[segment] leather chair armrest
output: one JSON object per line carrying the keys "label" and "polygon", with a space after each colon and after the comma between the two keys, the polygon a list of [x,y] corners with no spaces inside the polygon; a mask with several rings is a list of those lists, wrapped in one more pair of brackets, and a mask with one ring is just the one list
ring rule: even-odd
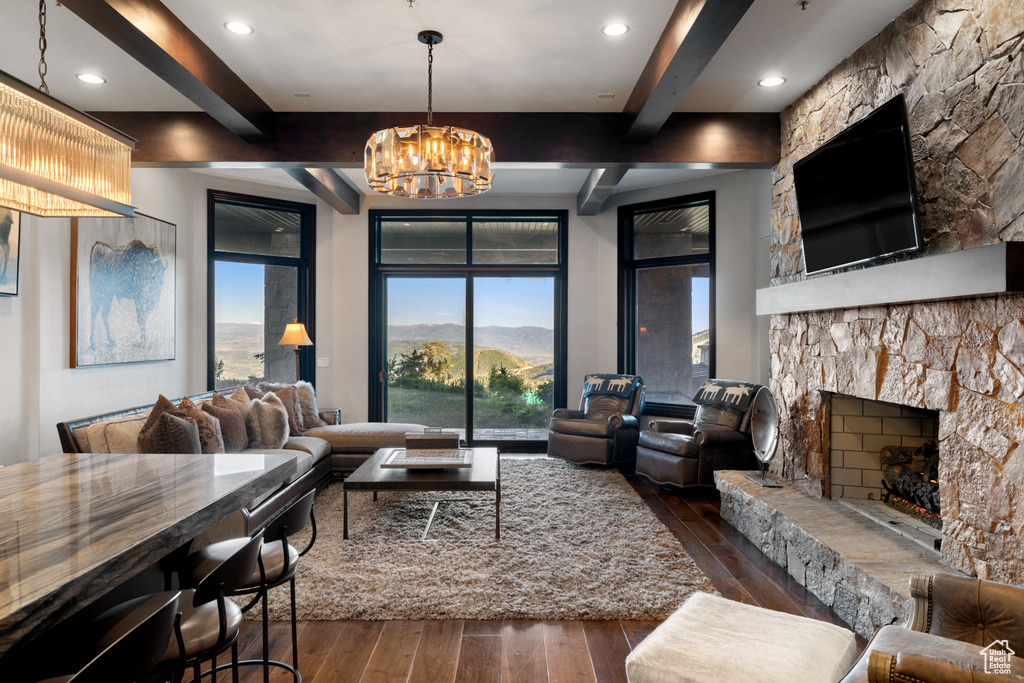
{"label": "leather chair armrest", "polygon": [[553,411],[552,418],[559,419],[585,419],[585,414],[582,410],[560,408]]}
{"label": "leather chair armrest", "polygon": [[749,443],[749,437],[742,433],[736,431],[723,429],[708,429],[695,431],[693,437],[696,444],[701,447],[708,446],[726,446],[735,445],[739,446]]}
{"label": "leather chair armrest", "polygon": [[631,429],[639,431],[639,421],[636,416],[628,414],[616,414],[608,417],[608,424],[615,429],[619,430],[624,429]]}
{"label": "leather chair armrest", "polygon": [[692,422],[681,420],[657,419],[659,420],[651,420],[646,427],[650,431],[661,433],[677,433],[692,436],[694,432],[694,427]]}
{"label": "leather chair armrest", "polygon": [[1024,641],[1024,588],[968,577],[940,574],[929,575],[911,577],[911,595],[914,602],[909,628],[935,635],[978,644],[982,647],[995,640],[1008,639],[1015,644]]}
{"label": "leather chair armrest", "polygon": [[869,655],[868,674],[868,683],[1024,683],[1024,677],[1009,673],[985,673],[984,669],[966,662],[952,661],[921,654],[907,653],[892,654],[873,650]]}
{"label": "leather chair armrest", "polygon": [[319,418],[329,425],[338,425],[342,423],[341,420],[342,416],[341,409],[333,409],[329,410],[319,410]]}

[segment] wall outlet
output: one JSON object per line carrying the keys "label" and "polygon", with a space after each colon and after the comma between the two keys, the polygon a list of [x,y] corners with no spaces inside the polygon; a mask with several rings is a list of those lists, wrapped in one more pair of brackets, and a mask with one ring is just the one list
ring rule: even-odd
{"label": "wall outlet", "polygon": [[317,357],[317,367],[327,367],[330,365],[330,361],[329,357]]}

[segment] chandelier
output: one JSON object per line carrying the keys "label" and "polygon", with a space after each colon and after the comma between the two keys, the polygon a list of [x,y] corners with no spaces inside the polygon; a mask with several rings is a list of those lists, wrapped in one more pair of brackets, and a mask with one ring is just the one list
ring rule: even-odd
{"label": "chandelier", "polygon": [[130,155],[136,141],[50,96],[45,81],[45,3],[40,1],[40,88],[37,89],[0,70],[0,206],[45,217],[74,216],[106,216],[135,215],[130,204]]}
{"label": "chandelier", "polygon": [[367,182],[372,189],[382,193],[400,197],[427,199],[456,198],[480,194],[490,189],[493,150],[490,140],[474,131],[457,127],[432,125],[432,77],[433,47],[443,41],[442,33],[427,30],[418,34],[419,41],[428,45],[428,95],[427,124],[380,130],[370,137],[365,148],[364,171]]}

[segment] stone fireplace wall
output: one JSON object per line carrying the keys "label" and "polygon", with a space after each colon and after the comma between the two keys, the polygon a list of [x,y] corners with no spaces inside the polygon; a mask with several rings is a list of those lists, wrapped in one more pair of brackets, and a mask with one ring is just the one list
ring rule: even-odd
{"label": "stone fireplace wall", "polygon": [[803,279],[799,222],[792,176],[793,163],[900,92],[906,97],[927,253],[941,253],[995,242],[1024,239],[1024,68],[1024,4],[1019,0],[920,0],[838,66],[781,114],[782,158],[774,179],[771,267],[772,285]]}
{"label": "stone fireplace wall", "polygon": [[[771,328],[772,388],[781,404],[782,443],[771,470],[823,498],[829,495],[830,418],[823,391],[940,411],[940,487],[945,521],[943,550],[952,564],[963,571],[1014,583],[1024,583],[1024,502],[1019,495],[1024,485],[1024,415],[1020,403],[1024,389],[1024,297],[1012,296],[955,302],[897,305],[772,316]],[[920,0],[838,66],[782,113],[782,158],[775,174],[770,262],[773,286],[804,279],[792,163],[900,92],[907,100],[926,252],[936,254],[1002,241],[1024,240],[1024,5],[1019,0]]]}

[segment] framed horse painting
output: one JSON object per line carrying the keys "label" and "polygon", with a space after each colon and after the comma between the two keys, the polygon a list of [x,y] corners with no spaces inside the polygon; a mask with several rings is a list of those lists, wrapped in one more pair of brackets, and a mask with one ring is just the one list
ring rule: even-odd
{"label": "framed horse painting", "polygon": [[137,213],[134,217],[71,219],[71,321],[70,368],[78,367],[169,360],[175,359],[175,302],[176,228],[173,224]]}
{"label": "framed horse painting", "polygon": [[20,253],[20,212],[0,207],[0,296],[16,296],[18,292]]}

